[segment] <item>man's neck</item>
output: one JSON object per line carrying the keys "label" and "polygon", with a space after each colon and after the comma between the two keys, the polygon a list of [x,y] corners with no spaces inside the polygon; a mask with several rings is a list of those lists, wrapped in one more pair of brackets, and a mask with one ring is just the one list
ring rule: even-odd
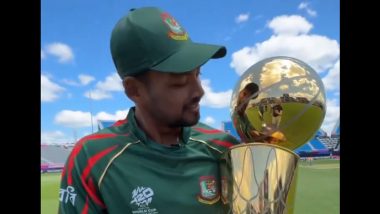
{"label": "man's neck", "polygon": [[144,116],[144,114],[136,108],[135,112],[135,116],[136,122],[140,129],[142,129],[146,135],[148,137],[154,141],[158,143],[166,145],[170,145],[179,144],[179,139],[181,139],[181,128],[173,128],[161,123],[158,121],[152,120],[152,117]]}

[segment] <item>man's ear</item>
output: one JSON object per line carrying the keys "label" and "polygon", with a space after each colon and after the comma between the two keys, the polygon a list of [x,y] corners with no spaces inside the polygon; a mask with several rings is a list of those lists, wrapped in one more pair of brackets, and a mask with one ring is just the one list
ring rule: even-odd
{"label": "man's ear", "polygon": [[139,81],[134,77],[133,77],[128,76],[123,79],[123,85],[125,93],[130,99],[136,103],[141,97],[142,95],[142,88],[143,86],[140,81]]}

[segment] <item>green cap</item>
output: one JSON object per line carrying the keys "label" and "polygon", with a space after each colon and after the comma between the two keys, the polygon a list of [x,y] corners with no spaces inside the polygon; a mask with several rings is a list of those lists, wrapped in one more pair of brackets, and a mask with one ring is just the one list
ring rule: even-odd
{"label": "green cap", "polygon": [[188,34],[180,24],[170,15],[154,7],[143,7],[145,8],[132,9],[127,16],[120,19],[112,31],[111,40],[111,54],[119,75],[122,79],[126,76],[135,75],[150,70],[154,70],[164,72],[181,73],[190,71],[204,64],[211,58],[220,58],[226,56],[226,48],[222,46],[196,43],[192,42]]}

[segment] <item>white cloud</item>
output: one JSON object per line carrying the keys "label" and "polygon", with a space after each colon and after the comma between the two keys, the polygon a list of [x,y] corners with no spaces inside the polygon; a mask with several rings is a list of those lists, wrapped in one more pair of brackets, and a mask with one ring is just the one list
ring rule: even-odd
{"label": "white cloud", "polygon": [[45,59],[46,57],[46,55],[44,51],[42,49],[41,52],[41,59]]}
{"label": "white cloud", "polygon": [[273,18],[270,22],[269,21],[268,27],[272,29],[275,34],[291,35],[306,34],[312,29],[313,25],[307,21],[304,17],[296,15],[286,16],[288,15],[284,15]]}
{"label": "white cloud", "polygon": [[72,128],[89,127],[91,126],[91,116],[90,112],[75,111],[69,110],[63,110],[58,113],[55,117],[54,122],[57,124]]}
{"label": "white cloud", "polygon": [[250,14],[248,13],[244,13],[242,14],[238,14],[240,15],[235,18],[235,22],[238,23],[246,22],[249,18]]}
{"label": "white cloud", "polygon": [[41,74],[41,101],[44,102],[51,102],[55,100],[59,97],[59,93],[63,92],[65,89],[57,84],[53,82],[46,76]]}
{"label": "white cloud", "polygon": [[207,116],[204,120],[205,123],[211,126],[211,125],[215,124],[215,119],[213,117],[209,116]]}
{"label": "white cloud", "polygon": [[96,87],[101,90],[108,91],[122,91],[124,90],[122,85],[122,81],[117,73],[116,72],[111,75],[106,77],[105,81],[101,81],[96,84]]}
{"label": "white cloud", "polygon": [[79,82],[72,80],[67,79],[63,79],[62,82],[68,85],[75,86],[83,86],[87,85],[96,79],[93,76],[81,74],[78,76]]}
{"label": "white cloud", "polygon": [[[273,35],[268,39],[251,47],[245,47],[237,51],[232,54],[232,61],[229,65],[240,75],[246,71],[250,66],[263,59],[275,56],[287,56],[296,58],[301,60],[308,64],[318,72],[322,72],[332,68],[338,59],[340,52],[340,48],[337,41],[320,35],[304,34],[308,32],[309,30],[307,26],[312,26],[304,18],[292,16],[282,16],[280,17],[275,17],[270,23],[272,29],[279,34]],[[277,26],[281,23],[287,26]],[[295,26],[298,22],[299,26]]]}
{"label": "white cloud", "polygon": [[306,11],[310,16],[315,17],[317,16],[317,12],[310,7],[308,2],[301,2],[298,7],[298,9],[302,10],[306,10]]}
{"label": "white cloud", "polygon": [[47,45],[45,52],[52,55],[58,57],[58,61],[61,63],[66,63],[72,61],[74,57],[71,47],[63,43],[58,43],[54,43]]}
{"label": "white cloud", "polygon": [[223,92],[214,92],[210,85],[210,80],[206,79],[205,80],[201,80],[201,83],[205,93],[200,103],[201,105],[210,107],[215,108],[220,108],[229,107],[232,91],[231,89]]}
{"label": "white cloud", "polygon": [[90,95],[90,91],[85,92],[85,97],[95,100],[100,100],[110,98],[112,98],[112,94],[110,92],[114,91],[119,92],[124,91],[124,89],[122,85],[122,81],[117,73],[116,72],[106,77],[105,81],[99,81],[96,85],[95,89],[91,90],[91,97]]}
{"label": "white cloud", "polygon": [[96,79],[92,76],[83,74],[80,74],[78,77],[80,81],[81,84],[83,85],[87,85]]}
{"label": "white cloud", "polygon": [[327,108],[327,110],[325,118],[321,128],[324,130],[329,134],[331,134],[331,132],[340,116],[340,107],[338,99],[328,99],[326,104]]}
{"label": "white cloud", "polygon": [[301,2],[298,7],[298,9],[305,9],[307,7],[308,3],[306,2]]}
{"label": "white cloud", "polygon": [[49,132],[41,132],[41,143],[44,144],[49,144],[62,143],[60,144],[67,143],[72,143],[73,141],[73,139],[66,136],[63,132],[59,131],[53,131]]}
{"label": "white cloud", "polygon": [[[54,120],[56,124],[62,125],[66,127],[72,128],[91,127],[91,113],[89,112],[78,111],[66,110],[62,110],[56,115]],[[129,109],[125,109],[127,110],[119,110],[112,114],[105,112],[101,112],[92,115],[93,123],[94,127],[96,126],[97,122],[97,120],[117,120],[124,119],[127,115]]]}
{"label": "white cloud", "polygon": [[340,89],[340,60],[338,60],[335,64],[329,71],[328,73],[322,80],[324,84],[326,90],[335,90]]}
{"label": "white cloud", "polygon": [[125,119],[129,111],[129,109],[125,109],[127,110],[119,110],[114,113],[116,114],[112,114],[105,112],[100,112],[96,114],[96,118],[99,120],[120,120]]}
{"label": "white cloud", "polygon": [[107,91],[99,90],[100,89],[95,89],[93,90],[92,90],[85,92],[84,96],[90,99],[95,100],[99,100],[108,99],[112,98],[112,94]]}
{"label": "white cloud", "polygon": [[63,79],[62,82],[68,85],[73,86],[79,86],[81,85],[77,82],[73,80],[65,79]]}

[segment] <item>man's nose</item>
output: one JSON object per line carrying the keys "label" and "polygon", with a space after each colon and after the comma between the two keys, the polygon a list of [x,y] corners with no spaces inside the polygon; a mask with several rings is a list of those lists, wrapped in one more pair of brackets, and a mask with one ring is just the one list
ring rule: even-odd
{"label": "man's nose", "polygon": [[202,86],[201,81],[199,78],[196,78],[196,80],[194,84],[194,94],[195,96],[200,98],[203,97],[204,93],[204,90]]}

